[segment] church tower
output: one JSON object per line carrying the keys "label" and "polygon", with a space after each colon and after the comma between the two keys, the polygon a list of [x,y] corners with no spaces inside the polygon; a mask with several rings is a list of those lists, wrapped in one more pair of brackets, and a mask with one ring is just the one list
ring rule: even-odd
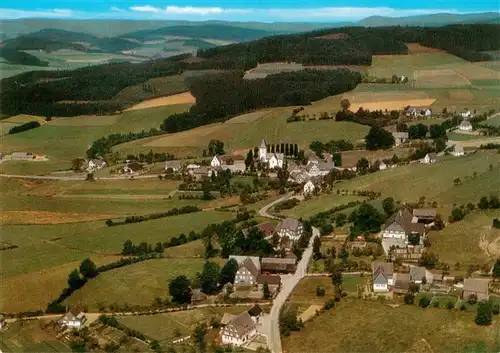
{"label": "church tower", "polygon": [[267,162],[267,148],[266,143],[264,139],[263,138],[259,147],[259,160],[265,162]]}

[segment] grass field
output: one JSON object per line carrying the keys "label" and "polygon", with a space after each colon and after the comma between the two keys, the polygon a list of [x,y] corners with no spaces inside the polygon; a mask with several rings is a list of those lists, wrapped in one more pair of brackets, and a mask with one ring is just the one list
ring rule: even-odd
{"label": "grass field", "polygon": [[[352,180],[339,182],[336,188],[352,190],[370,190],[381,192],[383,197],[391,196],[400,201],[415,202],[424,195],[427,202],[437,201],[439,209],[447,215],[451,207],[455,203],[459,204],[471,202],[477,202],[481,195],[487,195],[494,190],[500,190],[500,180],[498,176],[500,165],[500,155],[494,152],[486,151],[481,151],[460,158],[449,156],[439,158],[437,163],[430,165],[425,165],[417,163],[358,177]],[[454,186],[453,180],[458,177],[462,180],[462,185]],[[491,163],[494,167],[492,171],[488,170]],[[473,172],[477,172],[477,177],[473,179]]]}
{"label": "grass field", "polygon": [[478,211],[469,215],[462,221],[450,224],[444,229],[440,231],[432,231],[428,234],[431,245],[430,251],[438,255],[441,262],[447,263],[452,267],[459,261],[461,270],[466,270],[468,265],[492,264],[496,258],[500,257],[500,230],[491,227],[492,219],[500,217],[500,210],[490,210],[486,212]]}
{"label": "grass field", "polygon": [[[138,132],[152,128],[157,128],[169,114],[182,112],[188,109],[189,105],[174,105],[143,110],[125,112],[116,116],[93,117],[83,116],[67,118],[56,118],[51,122],[32,130],[12,135],[4,136],[0,144],[3,153],[8,153],[16,151],[27,151],[47,155],[51,164],[51,171],[55,167],[68,170],[71,166],[71,160],[77,157],[83,157],[89,146],[98,138],[114,133]],[[30,172],[34,172],[39,168],[42,172],[46,171],[43,166],[49,162],[9,162],[0,164],[0,172],[13,172],[25,165],[29,165]]]}
{"label": "grass field", "polygon": [[164,97],[155,98],[143,101],[127,109],[126,111],[131,111],[158,107],[175,105],[184,104],[195,104],[196,100],[195,99],[190,92],[181,93],[172,95]]}
{"label": "grass field", "polygon": [[440,309],[422,309],[416,306],[403,305],[395,308],[376,302],[370,302],[351,299],[343,301],[333,309],[322,314],[308,323],[305,328],[283,339],[283,351],[293,353],[359,352],[406,352],[415,344],[423,339],[432,347],[430,351],[438,353],[459,352],[493,352],[500,350],[500,330],[498,317],[492,326],[481,327],[474,324],[474,314],[470,313]]}
{"label": "grass field", "polygon": [[291,209],[287,210],[283,210],[281,213],[287,216],[291,216],[297,218],[302,218],[306,219],[317,213],[331,208],[335,206],[346,204],[352,201],[362,200],[365,198],[351,195],[339,195],[335,193],[329,194],[322,194],[318,196],[312,196],[312,198],[307,200],[301,201],[298,205]]}
{"label": "grass field", "polygon": [[160,297],[165,298],[169,297],[169,292],[168,288],[170,280],[180,275],[184,275],[191,279],[195,279],[197,272],[201,272],[205,260],[202,258],[196,258],[192,257],[170,259],[169,258],[150,260],[114,270],[108,271],[91,280],[80,290],[76,292],[67,300],[67,304],[73,304],[82,303],[89,306],[89,310],[97,310],[99,302],[109,307],[110,304],[129,305],[136,305],[147,306],[151,305],[155,297]]}
{"label": "grass field", "polygon": [[177,155],[201,155],[202,150],[206,148],[206,143],[211,139],[218,139],[224,142],[226,151],[235,150],[247,150],[259,144],[263,137],[269,143],[277,143],[284,141],[291,143],[298,143],[301,148],[309,145],[312,140],[346,139],[352,141],[359,141],[367,134],[368,127],[348,122],[337,122],[330,120],[307,122],[286,123],[286,118],[290,116],[292,108],[276,108],[263,110],[261,116],[256,113],[249,114],[221,123],[204,126],[190,130],[158,137],[148,138],[120,145],[115,149],[123,153],[137,153],[141,151],[170,151]]}
{"label": "grass field", "polygon": [[486,124],[496,126],[500,126],[500,115],[498,115],[494,117],[489,119],[484,123]]}

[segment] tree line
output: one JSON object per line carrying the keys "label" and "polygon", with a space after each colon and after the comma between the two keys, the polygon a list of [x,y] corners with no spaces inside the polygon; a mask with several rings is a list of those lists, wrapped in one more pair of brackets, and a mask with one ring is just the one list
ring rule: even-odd
{"label": "tree line", "polygon": [[21,125],[15,126],[10,129],[8,133],[11,134],[19,133],[25,131],[36,128],[41,126],[41,124],[37,121],[31,121]]}
{"label": "tree line", "polygon": [[168,217],[197,212],[202,211],[198,206],[187,205],[180,208],[174,208],[166,212],[154,213],[146,215],[136,216],[127,216],[123,222],[115,222],[108,218],[105,222],[107,226],[114,226],[131,223],[137,223],[145,221]]}
{"label": "tree line", "polygon": [[357,72],[350,71],[346,69],[336,70],[306,70],[298,72],[271,75],[263,79],[253,80],[244,80],[242,71],[234,72],[228,72],[194,78],[189,82],[190,91],[196,99],[196,104],[187,113],[175,114],[168,117],[161,125],[162,130],[171,133],[190,129],[211,123],[224,121],[238,114],[266,107],[282,106],[305,105],[328,96],[342,93],[354,89],[361,81],[361,75]]}

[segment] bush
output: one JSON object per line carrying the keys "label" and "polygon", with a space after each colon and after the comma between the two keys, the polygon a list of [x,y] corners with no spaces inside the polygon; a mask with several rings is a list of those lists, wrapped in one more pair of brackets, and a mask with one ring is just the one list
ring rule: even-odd
{"label": "bush", "polygon": [[13,127],[9,130],[9,134],[13,134],[18,133],[32,129],[42,126],[41,125],[39,122],[35,121],[30,121],[30,122],[17,126]]}
{"label": "bush", "polygon": [[492,309],[492,313],[495,315],[498,315],[500,312],[500,305],[498,304],[494,304],[496,305],[493,305]]}
{"label": "bush", "polygon": [[405,293],[404,300],[405,304],[412,305],[414,304],[414,301],[415,297],[413,293],[407,293],[406,295]]}
{"label": "bush", "polygon": [[321,297],[322,297],[326,294],[326,290],[322,287],[318,286],[316,288],[316,296]]}
{"label": "bush", "polygon": [[475,319],[476,324],[484,326],[490,325],[492,322],[492,305],[490,302],[486,301],[480,301],[478,307]]}
{"label": "bush", "polygon": [[472,294],[467,298],[467,302],[472,305],[476,304],[477,302],[477,295],[473,294]]}
{"label": "bush", "polygon": [[446,308],[450,310],[454,308],[455,305],[451,300],[447,302],[446,307]]}
{"label": "bush", "polygon": [[333,299],[328,300],[325,304],[324,307],[325,310],[328,310],[334,307],[335,305],[335,303]]}
{"label": "bush", "polygon": [[423,308],[427,308],[430,304],[430,299],[424,296],[420,298],[419,302],[419,306]]}
{"label": "bush", "polygon": [[440,301],[436,298],[433,302],[433,306],[434,308],[438,308],[440,307],[439,302]]}

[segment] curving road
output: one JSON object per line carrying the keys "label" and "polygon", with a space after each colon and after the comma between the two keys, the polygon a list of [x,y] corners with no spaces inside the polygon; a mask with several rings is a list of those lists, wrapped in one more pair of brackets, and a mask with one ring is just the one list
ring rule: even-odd
{"label": "curving road", "polygon": [[[308,246],[304,251],[301,259],[297,265],[296,273],[286,276],[282,276],[282,281],[281,290],[273,301],[273,305],[269,315],[263,318],[262,327],[263,333],[267,334],[267,344],[272,353],[282,353],[281,340],[279,326],[279,314],[284,304],[299,281],[305,276],[310,259],[312,255],[312,251],[314,239],[320,235],[319,229],[313,227],[313,233],[309,242]],[[278,203],[291,197],[293,193],[290,193],[276,200],[260,209],[259,213],[261,216],[273,219],[277,219],[278,218],[268,213],[269,209]]]}

